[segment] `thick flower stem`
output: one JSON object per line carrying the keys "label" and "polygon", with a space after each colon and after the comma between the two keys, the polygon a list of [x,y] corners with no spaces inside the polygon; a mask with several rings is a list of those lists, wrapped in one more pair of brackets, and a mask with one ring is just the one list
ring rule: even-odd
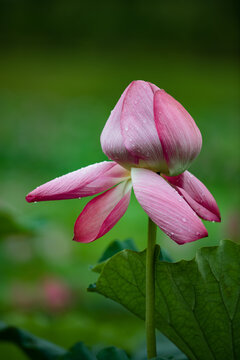
{"label": "thick flower stem", "polygon": [[155,255],[156,233],[156,225],[149,217],[148,228],[148,241],[146,259],[146,331],[147,353],[147,358],[149,359],[153,358],[157,356],[156,351],[156,345],[155,322]]}

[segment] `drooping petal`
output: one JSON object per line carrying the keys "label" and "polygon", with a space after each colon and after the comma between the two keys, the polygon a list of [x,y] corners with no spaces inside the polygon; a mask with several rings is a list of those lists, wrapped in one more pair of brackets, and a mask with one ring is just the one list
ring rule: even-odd
{"label": "drooping petal", "polygon": [[107,121],[101,134],[101,138],[100,139],[103,152],[107,155],[107,157],[111,159],[120,163],[125,164],[132,163],[133,159],[131,155],[127,150],[124,144],[121,130],[121,126],[120,122],[123,102],[128,89],[131,83],[124,91],[116,105],[112,111]]}
{"label": "drooping petal", "polygon": [[173,240],[178,244],[182,244],[196,240],[207,236],[208,234],[206,229],[196,214],[182,197],[177,192],[174,188],[170,185],[159,175],[149,170],[143,169],[133,168],[131,172],[134,192],[138,201],[150,218]]}
{"label": "drooping petal", "polygon": [[200,152],[202,143],[202,138],[199,129],[190,115],[181,104],[163,90],[155,91],[154,98],[154,116],[159,138],[162,145],[164,156],[168,165],[170,176],[177,175],[187,169],[191,163]]}
{"label": "drooping petal", "polygon": [[220,222],[221,220],[219,209],[215,200],[212,195],[203,183],[188,171],[186,171],[179,175],[174,177],[170,177],[164,176],[170,184],[174,186],[174,187],[184,198],[192,208],[197,214],[197,215],[206,220]]}
{"label": "drooping petal", "polygon": [[82,197],[91,196],[108,189],[129,177],[130,173],[115,162],[106,162],[97,163],[80,169],[76,171],[72,172],[50,181],[38,187],[27,195],[26,200],[29,202],[52,200],[70,199]]}
{"label": "drooping petal", "polygon": [[154,120],[153,103],[154,91],[149,83],[144,81],[133,81],[128,88],[122,105],[121,120],[121,130],[125,146],[134,159],[134,166],[149,168],[156,171],[167,171],[167,166],[163,154],[161,143],[159,139]]}
{"label": "drooping petal", "polygon": [[75,224],[74,231],[74,240],[80,242],[84,243],[88,243],[93,241],[101,237],[111,229],[120,219],[123,216],[127,209],[130,199],[132,184],[131,186],[131,181],[124,181],[115,187],[96,197],[89,202],[85,207],[82,212],[79,216]]}

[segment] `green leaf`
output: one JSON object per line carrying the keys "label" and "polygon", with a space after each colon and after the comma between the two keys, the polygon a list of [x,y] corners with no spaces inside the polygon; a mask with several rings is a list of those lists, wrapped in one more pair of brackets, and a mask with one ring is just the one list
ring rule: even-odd
{"label": "green leaf", "polygon": [[92,267],[92,271],[99,273],[100,273],[106,260],[110,258],[117,253],[123,250],[127,249],[137,251],[137,249],[133,239],[127,239],[123,241],[117,240],[113,240],[115,241],[111,242],[102,255],[98,261],[98,263],[96,266]]}
{"label": "green leaf", "polygon": [[60,357],[59,356],[59,360],[97,360],[97,359],[84,344],[85,343],[79,342],[78,342],[70,349],[68,353]]}
{"label": "green leaf", "polygon": [[[240,257],[240,245],[224,239],[218,247],[211,247],[198,250],[196,258],[190,261],[181,261],[177,263],[169,263],[156,260],[156,327],[191,359],[198,360],[228,360],[240,358]],[[105,263],[95,287],[90,290],[108,297],[121,304],[143,320],[145,316],[145,252],[140,253],[128,250],[124,250],[114,256]]]}
{"label": "green leaf", "polygon": [[45,340],[39,338],[25,331],[12,326],[8,326],[4,323],[0,321],[0,341],[5,341],[13,343],[23,350],[23,351],[30,359],[35,360],[47,360],[58,359],[59,355],[64,355],[67,351],[60,347]]}
{"label": "green leaf", "polygon": [[[101,273],[101,272],[106,261],[107,260],[117,253],[123,250],[127,249],[135,251],[137,251],[137,248],[135,244],[133,239],[127,239],[123,241],[117,240],[113,240],[115,241],[111,242],[102,255],[98,261],[97,265],[91,267],[91,270],[97,273]],[[163,261],[173,262],[166,250],[162,249],[159,255],[159,259]],[[87,290],[91,291],[93,286],[96,286],[92,283]]]}
{"label": "green leaf", "polygon": [[97,358],[99,360],[129,360],[129,358],[126,353],[122,350],[115,347],[109,347],[104,349],[102,349],[99,353],[98,351]]}
{"label": "green leaf", "polygon": [[102,262],[106,260],[114,255],[119,252],[126,249],[137,251],[137,249],[133,239],[127,239],[123,241],[117,240],[113,240],[115,241],[111,242],[102,255],[99,260],[98,263]]}
{"label": "green leaf", "polygon": [[166,250],[165,249],[161,249],[160,252],[159,259],[162,261],[173,262],[172,258],[170,256]]}

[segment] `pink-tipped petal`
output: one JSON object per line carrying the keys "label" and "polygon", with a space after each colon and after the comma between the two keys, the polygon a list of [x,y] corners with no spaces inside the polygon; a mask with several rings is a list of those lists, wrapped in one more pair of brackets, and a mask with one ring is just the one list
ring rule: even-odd
{"label": "pink-tipped petal", "polygon": [[144,81],[139,80],[131,83],[127,91],[122,105],[121,122],[121,129],[125,146],[134,159],[135,166],[149,168],[156,171],[162,171],[167,170],[167,166],[163,156],[162,147],[159,139],[154,120],[153,103],[154,91],[149,83]]}
{"label": "pink-tipped petal", "polygon": [[162,145],[164,156],[168,165],[170,175],[177,175],[187,169],[191,163],[200,152],[202,143],[202,138],[199,129],[190,115],[181,104],[163,90],[155,91],[154,98],[154,116],[159,138]]}
{"label": "pink-tipped petal", "polygon": [[79,216],[75,224],[74,231],[74,240],[80,242],[84,243],[88,243],[93,241],[101,237],[111,229],[120,219],[123,216],[127,209],[130,199],[132,184],[131,186],[131,181],[126,181],[98,196],[91,200],[85,207],[82,212]]}
{"label": "pink-tipped petal", "polygon": [[111,112],[110,116],[107,121],[101,134],[101,138],[100,139],[103,152],[107,155],[107,157],[111,159],[120,163],[125,164],[132,163],[133,159],[131,155],[127,150],[124,144],[121,130],[121,126],[120,122],[123,102],[128,89],[131,84],[124,90],[119,100],[114,108]]}
{"label": "pink-tipped petal", "polygon": [[174,187],[184,198],[192,208],[201,218],[209,221],[213,221],[220,222],[221,218],[218,206],[213,196],[202,182],[189,172],[185,170],[185,172],[179,175],[174,177],[170,177],[164,176],[169,183],[174,186]]}
{"label": "pink-tipped petal", "polygon": [[67,174],[46,183],[40,186],[31,192],[25,197],[28,202],[69,199],[91,196],[106,190],[119,183],[129,177],[130,173],[125,169],[116,163],[114,162],[106,162],[97,163]]}
{"label": "pink-tipped petal", "polygon": [[143,169],[133,168],[131,172],[132,174],[132,180],[134,192],[138,201],[150,218],[173,240],[178,244],[182,244],[194,241],[201,238],[208,236],[207,230],[206,229],[196,214],[182,197],[177,192],[174,188],[170,185],[159,175],[149,170]]}

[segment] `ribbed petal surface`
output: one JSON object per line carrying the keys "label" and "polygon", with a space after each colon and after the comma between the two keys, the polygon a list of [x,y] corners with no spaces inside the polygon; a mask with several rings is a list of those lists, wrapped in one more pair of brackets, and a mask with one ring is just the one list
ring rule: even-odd
{"label": "ribbed petal surface", "polygon": [[127,209],[130,199],[132,184],[131,186],[131,181],[124,181],[124,182],[91,200],[85,207],[82,212],[79,216],[75,224],[74,231],[74,240],[80,242],[84,243],[88,243],[93,241],[101,237],[111,229],[120,219],[123,216]]}
{"label": "ribbed petal surface", "polygon": [[133,158],[131,154],[127,150],[124,144],[121,130],[121,126],[120,122],[123,103],[126,94],[131,83],[125,90],[114,108],[111,113],[105,125],[100,138],[102,149],[107,156],[109,158],[120,163],[127,164],[133,162]]}
{"label": "ribbed petal surface", "polygon": [[181,104],[163,90],[155,91],[154,98],[154,116],[159,138],[162,145],[164,156],[168,165],[170,175],[177,175],[187,169],[191,163],[201,150],[202,140],[201,134],[196,124],[190,115]]}
{"label": "ribbed petal surface", "polygon": [[149,83],[141,80],[132,82],[128,88],[123,101],[121,116],[121,129],[125,146],[134,159],[135,166],[143,167],[158,171],[162,171],[167,170],[165,161],[163,155],[162,147],[159,139],[154,120],[153,103],[154,91]]}
{"label": "ribbed petal surface", "polygon": [[131,172],[134,192],[138,201],[150,218],[173,240],[177,243],[180,244],[188,243],[207,236],[208,234],[206,229],[196,214],[187,203],[172,186],[167,183],[161,176],[149,170],[133,168]]}
{"label": "ribbed petal surface", "polygon": [[174,186],[175,188],[184,198],[196,213],[202,218],[209,221],[213,221],[220,222],[221,220],[219,209],[215,200],[213,196],[202,182],[189,172],[185,170],[185,172],[179,175],[174,177],[170,177],[164,176],[170,184]]}
{"label": "ribbed petal surface", "polygon": [[91,196],[106,190],[126,179],[131,174],[125,169],[114,162],[106,162],[97,163],[67,174],[48,182],[29,193],[25,199],[29,202],[43,201],[50,200],[55,200],[70,199],[82,197]]}

